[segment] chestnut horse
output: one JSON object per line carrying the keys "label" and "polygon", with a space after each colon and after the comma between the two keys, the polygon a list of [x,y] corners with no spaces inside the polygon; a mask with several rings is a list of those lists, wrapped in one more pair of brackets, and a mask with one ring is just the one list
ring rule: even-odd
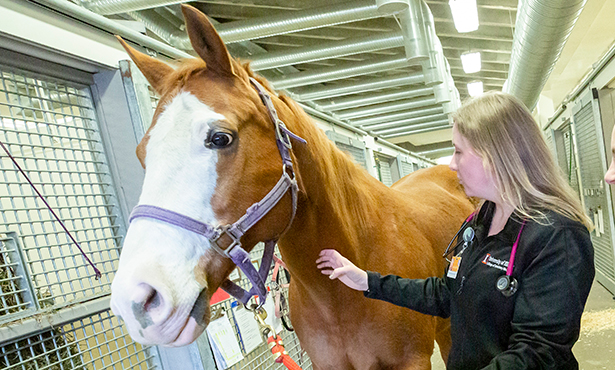
{"label": "chestnut horse", "polygon": [[[376,180],[339,150],[292,100],[266,87],[280,118],[289,130],[306,140],[307,145],[293,138],[290,152],[298,185],[296,214],[292,222],[293,204],[290,189],[271,210],[241,237],[241,247],[248,251],[259,241],[275,240],[292,276],[289,294],[291,319],[301,344],[310,356],[314,369],[429,369],[435,338],[445,360],[450,346],[449,321],[421,314],[380,301],[369,299],[320,273],[315,263],[322,248],[335,248],[361,268],[413,278],[421,278],[443,274],[445,264],[441,253],[464,219],[474,208],[466,197],[454,173],[444,166],[421,170],[402,179],[390,188]],[[222,41],[204,15],[193,7],[183,5],[182,9],[193,48],[200,58],[183,61],[176,70],[122,43],[132,59],[161,97],[150,128],[137,149],[137,154],[146,171],[139,204],[160,207],[212,226],[232,224],[274,187],[282,175],[282,160],[276,142],[276,131],[266,107],[251,82],[252,73],[230,57]],[[112,285],[111,307],[116,315],[121,315],[132,337],[138,342],[174,346],[188,345],[201,334],[209,321],[209,299],[235,267],[232,261],[219,253],[203,235],[156,219],[144,217],[132,220],[125,239],[118,270]]]}

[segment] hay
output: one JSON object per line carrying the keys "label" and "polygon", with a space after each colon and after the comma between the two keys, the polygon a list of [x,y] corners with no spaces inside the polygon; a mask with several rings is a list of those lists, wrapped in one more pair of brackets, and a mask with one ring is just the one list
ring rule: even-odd
{"label": "hay", "polygon": [[[14,366],[26,370],[34,370],[41,369],[52,370],[85,369],[79,347],[75,340],[73,333],[66,332],[60,328],[55,328],[31,336],[13,343],[7,343],[0,351],[0,368],[6,368]],[[17,305],[26,301],[23,293],[19,291],[19,281],[14,279],[17,277],[0,248],[0,291],[4,298],[0,302],[0,318],[23,310]],[[41,307],[53,305],[53,298],[49,289],[38,289],[36,293],[38,302]]]}

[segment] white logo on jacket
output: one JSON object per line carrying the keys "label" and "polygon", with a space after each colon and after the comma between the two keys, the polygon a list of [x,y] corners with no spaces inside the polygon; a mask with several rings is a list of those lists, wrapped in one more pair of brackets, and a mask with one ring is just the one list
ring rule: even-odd
{"label": "white logo on jacket", "polygon": [[490,267],[502,270],[502,271],[506,271],[509,263],[509,261],[503,260],[502,260],[495,258],[488,253],[484,258],[483,257],[482,263]]}

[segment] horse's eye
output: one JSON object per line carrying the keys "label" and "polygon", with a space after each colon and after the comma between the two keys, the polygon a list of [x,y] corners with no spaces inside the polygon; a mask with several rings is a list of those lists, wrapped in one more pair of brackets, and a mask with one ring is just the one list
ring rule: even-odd
{"label": "horse's eye", "polygon": [[205,143],[205,147],[212,149],[217,149],[225,147],[231,144],[233,140],[233,136],[229,133],[225,132],[215,132]]}

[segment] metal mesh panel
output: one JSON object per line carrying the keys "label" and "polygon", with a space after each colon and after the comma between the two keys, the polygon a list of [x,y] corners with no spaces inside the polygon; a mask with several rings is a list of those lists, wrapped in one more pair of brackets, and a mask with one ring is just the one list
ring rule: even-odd
{"label": "metal mesh panel", "polygon": [[24,339],[9,342],[0,347],[0,368],[8,370],[22,370],[39,369],[44,370],[89,369],[150,369],[159,368],[151,350],[131,341],[127,334],[116,318],[108,310],[89,317],[75,321],[52,330],[42,332]]}
{"label": "metal mesh panel", "polygon": [[388,186],[391,186],[393,182],[392,179],[389,158],[375,153],[374,157],[375,157],[377,167],[381,182]]}
{"label": "metal mesh panel", "polygon": [[88,255],[102,272],[101,281],[93,280],[93,272],[64,232],[9,159],[4,155],[0,161],[0,223],[2,228],[18,232],[23,246],[25,261],[41,307],[81,300],[108,292],[119,257],[118,244],[120,240],[119,226],[116,222],[118,212],[94,111],[89,88],[46,78],[40,78],[18,70],[11,70],[2,67],[0,86],[0,137],[37,187],[41,191]]}
{"label": "metal mesh panel", "polygon": [[402,169],[403,174],[402,177],[411,173],[415,171],[416,169],[415,167],[416,165],[412,163],[402,161],[401,163]]}
{"label": "metal mesh panel", "polygon": [[[611,223],[606,194],[601,187],[603,170],[601,156],[599,150],[598,139],[593,114],[592,103],[586,105],[578,112],[574,116],[577,138],[577,142],[579,146],[579,162],[584,164],[580,167],[581,180],[583,185],[583,196],[585,201],[586,211],[590,216],[601,210],[604,217],[604,225],[610,225]],[[615,281],[615,260],[611,240],[610,227],[604,227],[604,234],[597,236],[592,233],[592,240],[595,252],[595,260],[596,268],[601,271],[604,275]]]}
{"label": "metal mesh panel", "polygon": [[[265,340],[261,345],[249,353],[246,353],[242,345],[241,350],[245,358],[228,369],[235,370],[271,369],[280,370],[285,369],[284,365],[277,362],[276,364]],[[312,369],[311,361],[301,348],[296,334],[287,330],[283,330],[281,334],[285,349],[294,361],[304,370]],[[231,309],[231,305],[234,299],[229,299],[214,305],[210,308],[214,316],[216,311],[223,310],[228,313]],[[259,243],[251,252],[251,259],[260,261],[264,250],[264,243]],[[238,326],[233,315],[227,315],[234,329],[236,338],[239,343],[240,335],[238,330]],[[250,285],[249,280],[244,277],[237,284],[245,289],[249,289]],[[280,283],[283,284],[287,283],[283,274],[280,277]],[[288,292],[285,288],[282,293],[287,298]],[[267,280],[271,282],[271,273]],[[268,312],[269,315],[273,315],[273,312]],[[276,246],[276,254],[279,255]],[[273,299],[269,295],[267,299]]]}
{"label": "metal mesh panel", "polygon": [[[31,320],[35,313],[43,328],[47,326],[47,312],[77,312],[81,302],[109,294],[111,282],[119,260],[119,243],[124,232],[118,219],[118,210],[89,88],[83,86],[0,66],[0,137],[29,177],[51,205],[84,250],[102,272],[102,279],[94,280],[93,272],[79,251],[12,163],[5,155],[0,155],[0,231],[0,266],[0,321],[19,328],[19,319]],[[154,360],[154,351],[132,342],[117,319],[107,309],[72,316],[68,324],[57,324],[41,331],[16,330],[15,338],[6,340],[0,345],[0,369],[30,369],[148,369],[159,367]],[[70,304],[71,308],[61,308]]]}
{"label": "metal mesh panel", "polygon": [[341,150],[350,154],[352,158],[354,158],[355,162],[362,166],[365,169],[367,169],[367,165],[365,155],[365,150],[361,148],[359,148],[346,144],[338,142],[335,142],[336,146],[341,149]]}

